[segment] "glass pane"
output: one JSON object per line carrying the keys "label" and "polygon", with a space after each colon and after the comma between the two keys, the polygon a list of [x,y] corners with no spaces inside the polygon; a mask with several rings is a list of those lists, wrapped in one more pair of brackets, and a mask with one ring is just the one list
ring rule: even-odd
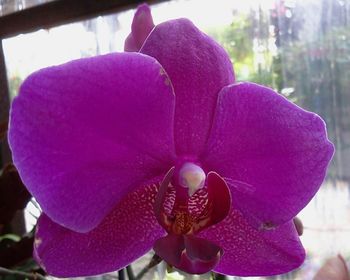
{"label": "glass pane", "polygon": [[[337,151],[332,163],[326,180],[316,196],[300,215],[306,229],[301,239],[307,251],[307,259],[301,269],[289,275],[277,277],[272,279],[311,279],[315,272],[326,258],[341,253],[349,262],[350,258],[350,174],[350,97],[349,93],[350,61],[350,0],[265,0],[227,1],[179,0],[151,6],[155,23],[178,17],[188,17],[201,29],[212,36],[224,46],[230,55],[234,64],[238,80],[249,80],[272,87],[289,99],[304,108],[318,113],[327,123],[329,136],[335,145]],[[72,59],[123,50],[124,40],[129,32],[134,10],[99,18],[19,36],[4,40],[5,52],[12,97],[16,95],[20,83],[29,73],[46,66],[62,63]]]}

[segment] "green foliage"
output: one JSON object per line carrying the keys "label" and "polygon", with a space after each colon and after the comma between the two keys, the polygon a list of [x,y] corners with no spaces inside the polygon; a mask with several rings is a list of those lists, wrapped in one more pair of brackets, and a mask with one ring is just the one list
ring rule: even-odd
{"label": "green foliage", "polygon": [[11,98],[15,97],[18,93],[19,88],[22,82],[22,79],[18,76],[14,76],[9,79],[9,86],[10,96]]}
{"label": "green foliage", "polygon": [[268,28],[268,21],[267,16],[259,12],[258,17],[254,11],[250,11],[248,14],[238,13],[233,14],[232,23],[228,26],[221,28],[212,29],[207,31],[209,35],[213,37],[217,41],[225,48],[229,55],[234,66],[237,81],[249,81],[271,86],[274,86],[276,75],[271,66],[274,58],[272,54],[269,50],[268,41],[269,37]]}
{"label": "green foliage", "polygon": [[20,241],[21,237],[15,234],[3,234],[5,235],[0,235],[0,242],[6,239],[16,242]]}
{"label": "green foliage", "polygon": [[225,48],[234,64],[235,70],[236,75],[238,80],[246,80],[248,75],[254,71],[254,63],[253,40],[252,41],[254,29],[252,17],[248,15],[238,14],[233,16],[233,21],[230,26],[209,30],[208,33],[211,36],[217,41]]}

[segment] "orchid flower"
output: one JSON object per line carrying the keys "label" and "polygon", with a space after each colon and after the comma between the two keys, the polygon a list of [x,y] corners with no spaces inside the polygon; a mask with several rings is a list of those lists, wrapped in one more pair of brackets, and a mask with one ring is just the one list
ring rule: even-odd
{"label": "orchid flower", "polygon": [[[153,27],[153,22],[144,5],[136,14],[126,47],[140,52],[118,53],[82,59],[38,71],[26,79],[12,105],[9,136],[14,161],[26,186],[41,205],[43,212],[38,222],[34,251],[35,258],[49,274],[61,277],[95,275],[123,268],[153,248],[168,264],[190,273],[203,273],[212,270],[229,275],[246,276],[282,274],[298,267],[304,261],[305,253],[293,222],[295,216],[313,197],[322,183],[334,148],[327,138],[325,124],[319,116],[301,109],[271,89],[252,83],[236,83],[230,58],[221,46],[199,30],[187,19],[170,20]],[[143,32],[138,25],[140,13],[147,25]]]}

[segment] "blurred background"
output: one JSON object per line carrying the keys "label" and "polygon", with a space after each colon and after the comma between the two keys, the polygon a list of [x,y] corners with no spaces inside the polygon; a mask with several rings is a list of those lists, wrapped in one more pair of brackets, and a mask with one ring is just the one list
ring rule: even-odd
{"label": "blurred background", "polygon": [[[301,238],[307,252],[307,259],[300,269],[288,275],[271,278],[245,278],[249,279],[311,279],[326,258],[341,253],[349,263],[350,257],[350,9],[350,0],[217,0],[213,1],[195,0],[172,0],[151,6],[155,24],[174,18],[185,17],[189,18],[202,30],[219,42],[228,52],[234,64],[237,80],[256,82],[274,88],[289,99],[307,110],[313,111],[320,115],[327,123],[329,137],[336,147],[336,153],[329,170],[327,179],[314,199],[300,214],[304,227],[304,233]],[[123,51],[124,41],[130,30],[131,23],[135,9],[130,9],[118,13],[97,17],[92,19],[6,38],[2,42],[11,99],[16,96],[21,82],[33,71],[51,65],[59,64],[73,59],[107,53]],[[50,1],[38,0],[0,0],[0,17]],[[32,199],[25,209],[25,224],[27,233],[33,229],[40,210]],[[167,279],[200,279],[197,275],[185,278],[181,273],[170,273]],[[135,271],[139,271],[149,260],[149,255],[132,265]],[[156,268],[148,272],[144,279],[160,279]],[[20,238],[14,234],[0,235],[0,241],[10,238],[15,243]],[[110,279],[118,276],[108,275],[99,278]],[[209,279],[208,275],[201,279]]]}

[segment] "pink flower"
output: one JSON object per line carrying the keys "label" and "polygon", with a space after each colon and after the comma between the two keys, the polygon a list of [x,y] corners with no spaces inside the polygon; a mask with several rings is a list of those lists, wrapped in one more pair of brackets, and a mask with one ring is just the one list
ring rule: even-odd
{"label": "pink flower", "polygon": [[339,256],[329,258],[316,274],[313,280],[350,280],[350,274],[345,261],[341,255],[337,255]]}
{"label": "pink flower", "polygon": [[[14,161],[26,186],[38,201],[44,212],[39,220],[35,244],[35,257],[49,274],[62,277],[93,275],[116,270],[127,265],[154,247],[155,251],[170,264],[191,273],[201,273],[213,269],[224,274],[245,276],[282,274],[296,268],[303,262],[305,254],[292,219],[313,197],[322,183],[334,149],[327,137],[324,123],[319,116],[303,110],[269,88],[251,83],[235,83],[233,68],[227,53],[213,40],[201,32],[187,19],[178,19],[157,25],[148,36],[144,32],[134,47],[142,46],[140,53],[119,53],[78,60],[41,70],[31,75],[23,84],[12,106],[9,136]],[[133,25],[133,38],[138,27]]]}

